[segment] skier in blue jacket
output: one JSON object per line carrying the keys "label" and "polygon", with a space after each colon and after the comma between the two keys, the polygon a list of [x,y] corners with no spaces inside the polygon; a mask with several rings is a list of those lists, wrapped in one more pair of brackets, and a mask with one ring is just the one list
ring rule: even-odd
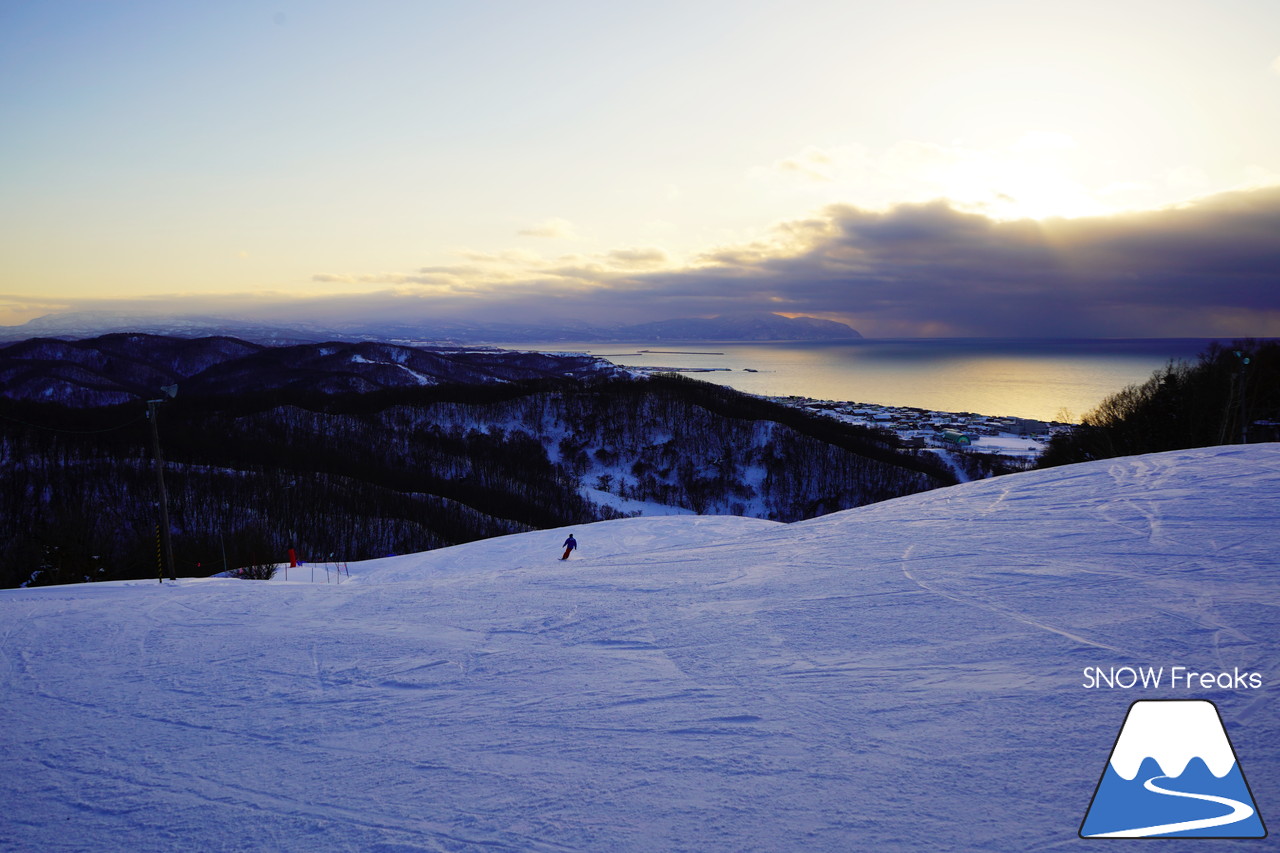
{"label": "skier in blue jacket", "polygon": [[577,548],[577,542],[571,533],[563,544],[565,548],[565,550],[561,560],[567,560],[569,557],[571,552]]}

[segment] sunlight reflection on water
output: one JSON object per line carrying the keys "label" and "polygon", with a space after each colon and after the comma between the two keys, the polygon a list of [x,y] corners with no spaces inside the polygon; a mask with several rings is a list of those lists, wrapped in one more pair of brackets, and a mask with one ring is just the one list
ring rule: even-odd
{"label": "sunlight reflection on water", "polygon": [[509,345],[519,349],[586,352],[625,366],[718,369],[690,375],[760,395],[787,395],[982,414],[1062,420],[1065,412],[1074,422],[1106,397],[1131,384],[1143,382],[1172,359],[1192,360],[1209,345],[1209,339],[1057,340],[892,339],[882,340],[762,343],[655,342],[639,344],[571,343]]}

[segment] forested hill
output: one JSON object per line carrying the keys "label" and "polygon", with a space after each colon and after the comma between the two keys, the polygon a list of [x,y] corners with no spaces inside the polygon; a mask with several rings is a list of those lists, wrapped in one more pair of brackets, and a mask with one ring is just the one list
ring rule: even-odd
{"label": "forested hill", "polygon": [[159,396],[161,386],[179,385],[183,396],[229,396],[276,391],[333,394],[456,383],[485,384],[544,378],[619,376],[624,372],[604,360],[582,355],[439,347],[412,347],[371,341],[314,343],[272,347],[224,336],[194,339],[123,332],[75,342],[41,337],[0,348],[0,396],[9,399],[61,403],[76,407],[102,406]]}
{"label": "forested hill", "polygon": [[[270,387],[245,379],[256,393],[204,395],[184,392],[159,407],[158,424],[164,455],[174,551],[181,575],[211,573],[232,566],[280,560],[290,547],[305,559],[356,559],[418,551],[508,533],[605,519],[644,510],[733,514],[792,521],[929,489],[952,481],[932,460],[899,452],[881,435],[682,377],[662,376],[649,379],[556,379],[383,388],[359,393],[303,382]],[[156,575],[157,492],[145,402],[137,398],[124,404],[83,408],[0,398],[0,452],[5,474],[0,491],[0,585]]]}

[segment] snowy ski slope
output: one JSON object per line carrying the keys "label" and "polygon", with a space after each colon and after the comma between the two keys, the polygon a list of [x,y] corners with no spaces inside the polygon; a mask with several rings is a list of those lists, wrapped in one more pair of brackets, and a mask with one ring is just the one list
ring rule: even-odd
{"label": "snowy ski slope", "polygon": [[[557,558],[568,529],[524,534],[352,565],[349,584],[310,583],[301,570],[284,583],[192,578],[171,584],[133,582],[0,591],[0,850],[767,851],[1098,849],[1076,835],[1129,704],[1137,698],[1212,699],[1218,706],[1264,821],[1280,822],[1280,445],[1250,445],[1125,458],[974,482],[789,525],[751,519],[690,516],[628,519],[573,528],[581,549],[566,563]],[[1171,667],[1260,673],[1260,688],[1085,688],[1084,667]],[[1224,842],[1233,851],[1269,849],[1266,841]]]}

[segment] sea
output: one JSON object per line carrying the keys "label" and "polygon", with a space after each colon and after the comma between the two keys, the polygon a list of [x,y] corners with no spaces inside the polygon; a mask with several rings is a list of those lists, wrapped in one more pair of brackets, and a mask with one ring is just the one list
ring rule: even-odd
{"label": "sea", "polygon": [[621,344],[597,343],[498,344],[504,348],[552,352],[584,352],[626,367],[674,369],[749,393],[770,396],[795,396],[887,406],[908,406],[946,412],[1018,417],[1073,423],[1111,395],[1130,385],[1140,384],[1172,361],[1194,361],[1213,339],[873,339],[753,343],[722,343],[663,341]]}

